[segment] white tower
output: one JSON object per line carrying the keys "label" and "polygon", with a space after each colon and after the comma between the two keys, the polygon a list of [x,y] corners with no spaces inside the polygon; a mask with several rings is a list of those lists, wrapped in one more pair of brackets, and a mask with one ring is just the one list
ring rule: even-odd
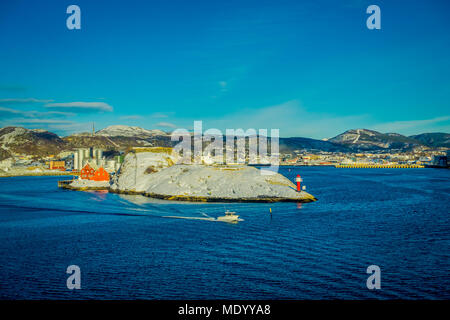
{"label": "white tower", "polygon": [[80,169],[79,166],[79,155],[77,151],[74,152],[73,168],[74,170],[78,170]]}

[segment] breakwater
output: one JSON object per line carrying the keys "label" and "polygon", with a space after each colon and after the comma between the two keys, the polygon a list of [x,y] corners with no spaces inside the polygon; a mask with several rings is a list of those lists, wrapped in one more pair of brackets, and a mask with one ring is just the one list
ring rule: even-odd
{"label": "breakwater", "polygon": [[350,165],[337,165],[334,167],[339,168],[426,168],[422,165],[407,165],[403,164],[391,165],[386,165],[366,164],[352,164]]}
{"label": "breakwater", "polygon": [[197,202],[241,202],[254,203],[258,202],[263,203],[286,202],[298,202],[305,203],[317,201],[317,198],[305,192],[303,198],[293,198],[273,197],[267,196],[261,197],[245,197],[239,198],[217,197],[194,196],[180,195],[171,195],[151,193],[143,191],[128,190],[124,190],[108,187],[100,187],[88,186],[80,187],[72,186],[71,184],[74,180],[64,180],[62,181],[58,181],[58,187],[64,189],[75,191],[97,191],[104,190],[112,193],[134,195],[141,195],[147,197],[156,199],[174,201]]}

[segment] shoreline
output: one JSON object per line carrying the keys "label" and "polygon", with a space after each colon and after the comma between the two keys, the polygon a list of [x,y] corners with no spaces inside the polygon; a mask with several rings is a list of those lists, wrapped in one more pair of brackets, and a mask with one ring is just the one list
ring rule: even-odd
{"label": "shoreline", "polygon": [[75,174],[71,173],[61,172],[62,173],[54,172],[35,172],[25,173],[26,172],[22,173],[4,174],[0,173],[0,178],[12,177],[31,176],[72,176]]}
{"label": "shoreline", "polygon": [[69,180],[58,182],[58,187],[64,189],[74,191],[107,191],[111,193],[134,195],[140,195],[151,198],[163,200],[193,202],[227,202],[225,203],[234,202],[259,203],[290,202],[305,203],[314,202],[318,200],[317,198],[311,195],[302,199],[274,197],[254,198],[230,198],[210,197],[194,196],[172,195],[168,195],[149,193],[144,191],[124,190],[113,189],[110,187],[73,187],[68,184]]}

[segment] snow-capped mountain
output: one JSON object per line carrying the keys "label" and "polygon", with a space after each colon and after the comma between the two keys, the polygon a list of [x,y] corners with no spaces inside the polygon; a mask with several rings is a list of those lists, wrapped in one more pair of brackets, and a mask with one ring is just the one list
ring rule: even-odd
{"label": "snow-capped mountain", "polygon": [[120,136],[125,137],[137,137],[141,138],[157,136],[167,136],[167,133],[161,130],[153,129],[155,130],[150,130],[144,129],[140,127],[135,126],[117,125],[113,125],[105,128],[96,132],[96,135],[103,136],[112,137],[116,137]]}
{"label": "snow-capped mountain", "polygon": [[[28,129],[20,127],[8,127],[0,128],[0,160],[8,158],[14,154],[25,155],[32,155],[41,157],[81,148],[94,147],[101,148],[106,151],[125,151],[132,147],[152,147],[156,146],[167,147],[173,147],[177,142],[171,140],[171,135],[160,130],[147,130],[139,127],[120,125],[114,125],[101,130],[94,135],[87,133],[74,134],[62,138],[51,132],[39,129]],[[449,133],[428,133],[409,137],[395,133],[381,133],[376,131],[364,129],[352,129],[326,141],[300,137],[280,138],[280,153],[292,153],[296,150],[320,150],[328,152],[358,152],[383,150],[402,151],[415,150],[424,148],[449,147]]]}
{"label": "snow-capped mountain", "polygon": [[422,146],[421,142],[415,139],[395,133],[390,133],[384,134],[376,131],[365,129],[352,129],[328,140],[330,142],[337,144],[344,145],[352,149],[365,150],[388,149],[411,149],[417,147]]}

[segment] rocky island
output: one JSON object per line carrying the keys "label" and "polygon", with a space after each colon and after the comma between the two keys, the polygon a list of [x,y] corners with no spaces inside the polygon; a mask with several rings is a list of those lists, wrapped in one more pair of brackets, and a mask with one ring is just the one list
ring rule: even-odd
{"label": "rocky island", "polygon": [[91,181],[87,184],[76,180],[65,187],[70,189],[81,190],[106,188],[111,192],[127,194],[138,194],[154,198],[172,200],[207,202],[219,201],[230,202],[309,202],[318,200],[313,196],[305,191],[297,192],[294,184],[288,179],[280,174],[263,175],[258,168],[242,165],[203,165],[195,164],[191,165],[177,164],[177,157],[173,155],[171,148],[156,147],[136,149],[126,155],[124,162],[108,187],[102,182]]}

